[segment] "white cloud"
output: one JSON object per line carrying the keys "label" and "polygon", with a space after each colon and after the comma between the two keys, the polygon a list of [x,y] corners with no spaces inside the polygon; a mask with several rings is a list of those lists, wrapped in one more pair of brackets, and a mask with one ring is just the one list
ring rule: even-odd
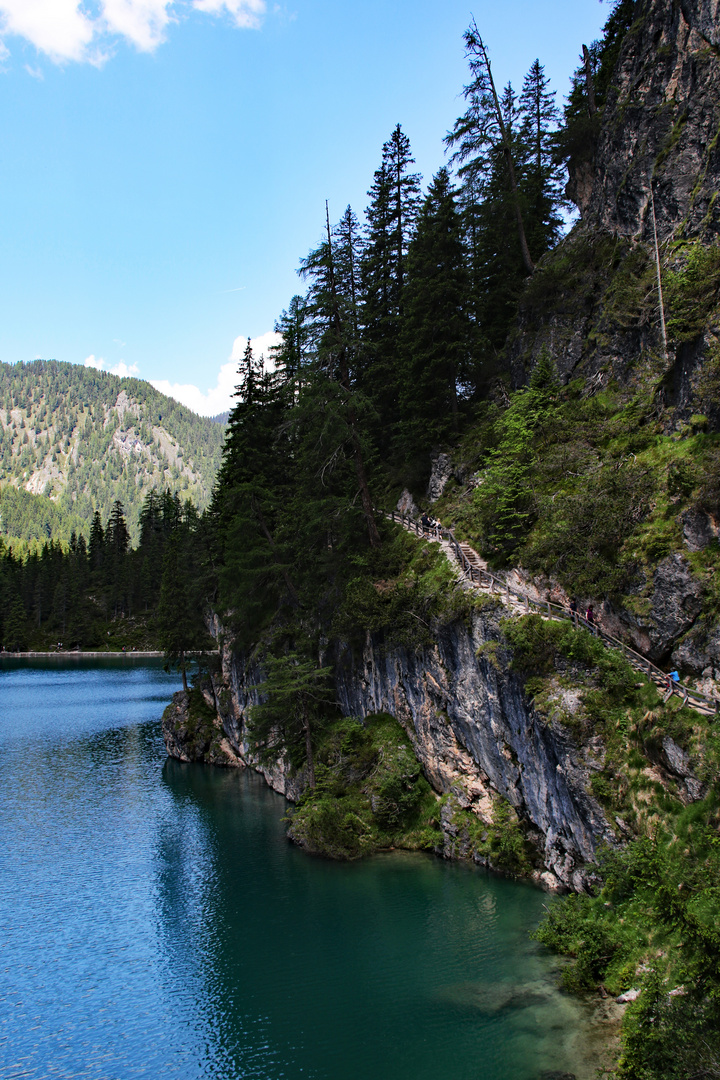
{"label": "white cloud", "polygon": [[0,0],[1,33],[22,36],[55,61],[85,59],[94,35],[93,21],[81,10],[78,0]]}
{"label": "white cloud", "polygon": [[20,36],[56,63],[85,61],[99,66],[109,57],[109,50],[118,38],[123,39],[141,51],[152,52],[164,41],[168,24],[193,10],[215,16],[228,14],[239,28],[258,28],[266,11],[266,0],[97,0],[94,14],[83,0],[0,0],[0,62],[8,56],[4,37]]}
{"label": "white cloud", "polygon": [[[270,348],[279,343],[281,339],[281,335],[273,331],[269,331],[264,334],[255,338],[251,339],[251,346],[256,359],[263,355],[266,361],[266,367],[271,366],[270,362]],[[242,358],[247,344],[247,337],[239,336],[234,339],[230,360],[237,362]]]}
{"label": "white cloud", "polygon": [[110,368],[106,369],[106,362],[103,357],[96,358],[93,353],[84,359],[84,366],[92,368],[99,371],[108,370],[109,373],[122,377],[136,377],[139,373],[139,366],[135,363],[129,366],[122,360]]}
{"label": "white cloud", "polygon": [[[232,408],[234,404],[233,396],[238,380],[238,362],[244,352],[247,342],[247,337],[240,336],[235,339],[229,361],[221,366],[218,373],[216,385],[203,392],[196,385],[172,383],[168,380],[150,380],[151,384],[162,393],[175,399],[200,415],[213,416]],[[263,353],[267,360],[270,346],[280,342],[280,335],[271,331],[251,340],[253,351],[258,358]]]}
{"label": "white cloud", "polygon": [[121,35],[142,51],[152,51],[164,41],[164,31],[170,19],[168,12],[169,0],[103,0],[102,17],[109,32]]}
{"label": "white cloud", "polygon": [[110,373],[121,377],[136,377],[139,373],[139,366],[135,363],[129,366],[125,364],[125,362],[121,360],[121,361],[108,370]]}

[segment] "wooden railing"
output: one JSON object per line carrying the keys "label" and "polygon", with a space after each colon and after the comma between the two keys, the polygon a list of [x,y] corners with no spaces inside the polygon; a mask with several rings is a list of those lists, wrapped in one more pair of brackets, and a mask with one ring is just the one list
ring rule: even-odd
{"label": "wooden railing", "polygon": [[572,612],[569,608],[549,600],[540,601],[519,590],[513,588],[503,576],[474,565],[467,557],[452,531],[439,525],[427,528],[409,515],[396,511],[391,511],[384,516],[422,537],[437,541],[444,540],[449,544],[462,571],[473,586],[486,589],[509,607],[513,598],[525,606],[525,612],[537,611],[543,618],[570,622],[577,628],[584,628],[624,654],[634,668],[646,675],[665,689],[665,702],[675,693],[682,698],[682,702],[699,711],[716,713],[720,712],[720,700],[679,682],[674,681],[647,658],[604,630],[596,623],[591,623],[578,612]]}

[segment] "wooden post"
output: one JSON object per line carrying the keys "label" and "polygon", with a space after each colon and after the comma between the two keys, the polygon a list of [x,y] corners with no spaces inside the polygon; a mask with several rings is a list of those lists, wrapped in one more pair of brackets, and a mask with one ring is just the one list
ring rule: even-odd
{"label": "wooden post", "polygon": [[548,599],[547,604],[547,611],[549,617],[551,613],[550,602]]}
{"label": "wooden post", "polygon": [[529,598],[526,594],[525,597],[525,607],[526,613],[529,612]]}

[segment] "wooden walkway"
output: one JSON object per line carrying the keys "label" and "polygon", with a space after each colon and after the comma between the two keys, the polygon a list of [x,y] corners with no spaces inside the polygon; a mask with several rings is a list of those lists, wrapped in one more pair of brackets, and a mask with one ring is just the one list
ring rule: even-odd
{"label": "wooden walkway", "polygon": [[575,628],[584,628],[600,638],[609,646],[622,652],[633,668],[652,680],[664,692],[663,699],[666,703],[675,693],[682,699],[682,703],[707,716],[720,713],[720,700],[679,682],[670,681],[669,676],[645,657],[602,629],[597,623],[591,624],[580,614],[571,612],[568,608],[548,600],[540,601],[510,586],[504,577],[489,570],[485,561],[469,544],[457,541],[451,530],[438,526],[427,529],[408,515],[394,511],[384,514],[387,518],[419,536],[442,543],[446,552],[455,563],[467,583],[492,595],[514,614],[538,613],[545,619],[572,622]]}

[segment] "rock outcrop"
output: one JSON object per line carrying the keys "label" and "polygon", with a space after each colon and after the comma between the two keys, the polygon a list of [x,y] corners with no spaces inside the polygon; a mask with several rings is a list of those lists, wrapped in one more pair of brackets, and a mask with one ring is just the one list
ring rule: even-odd
{"label": "rock outcrop", "polygon": [[637,5],[635,20],[623,41],[602,118],[591,181],[586,163],[574,185],[584,222],[611,234],[653,241],[653,224],[650,200],[652,186],[659,240],[674,236],[716,235],[720,230],[720,210],[716,196],[720,157],[717,134],[720,123],[720,24],[717,0],[646,0]]}
{"label": "rock outcrop", "polygon": [[520,321],[508,340],[507,361],[514,386],[525,385],[543,349],[548,349],[563,383],[582,377],[588,394],[596,393],[613,380],[630,388],[656,380],[658,409],[667,430],[674,430],[698,412],[707,416],[712,430],[720,428],[720,407],[702,388],[703,373],[714,354],[714,331],[711,325],[682,325],[685,303],[666,289],[665,314],[669,329],[667,349],[663,340],[655,272],[655,223],[658,235],[663,278],[684,273],[691,248],[673,247],[676,242],[699,241],[707,248],[720,235],[720,202],[716,196],[720,171],[720,61],[717,0],[637,0],[632,23],[622,41],[594,142],[569,163],[569,190],[581,213],[581,220],[560,245],[541,260],[520,299]]}
{"label": "rock outcrop", "polygon": [[483,819],[497,794],[507,800],[527,827],[538,836],[546,885],[580,889],[587,883],[599,844],[615,844],[615,834],[597,801],[589,794],[589,780],[603,765],[596,746],[579,747],[561,722],[542,716],[524,696],[521,680],[496,658],[501,639],[496,614],[476,613],[469,627],[464,621],[439,630],[434,645],[420,649],[387,648],[369,636],[362,651],[348,649],[339,657],[336,670],[339,701],[345,714],[361,716],[385,710],[400,720],[408,733],[429,780],[437,792],[460,794],[462,803]]}
{"label": "rock outcrop", "polygon": [[[538,880],[548,888],[583,889],[591,879],[598,845],[616,843],[615,833],[590,790],[590,778],[603,766],[603,750],[592,741],[580,747],[561,720],[572,709],[570,701],[544,716],[526,698],[520,678],[508,669],[509,657],[504,655],[497,610],[475,613],[470,623],[463,620],[438,629],[434,645],[413,649],[385,645],[369,635],[362,649],[339,645],[327,660],[335,663],[338,700],[344,713],[361,719],[376,712],[388,712],[402,722],[429,782],[439,794],[451,794],[453,805],[472,812],[481,821],[492,822],[494,804],[499,796],[511,804],[539,853]],[[217,764],[249,765],[263,774],[268,783],[291,800],[298,800],[307,783],[303,774],[294,772],[282,761],[269,765],[256,759],[248,742],[246,726],[248,708],[255,702],[262,674],[248,657],[234,653],[227,640],[222,649],[222,685],[216,696],[223,757]],[[183,760],[196,760],[188,750],[188,724],[180,694],[166,712],[163,727],[168,753]],[[448,835],[447,853],[464,854],[452,836],[451,814],[442,821]]]}

